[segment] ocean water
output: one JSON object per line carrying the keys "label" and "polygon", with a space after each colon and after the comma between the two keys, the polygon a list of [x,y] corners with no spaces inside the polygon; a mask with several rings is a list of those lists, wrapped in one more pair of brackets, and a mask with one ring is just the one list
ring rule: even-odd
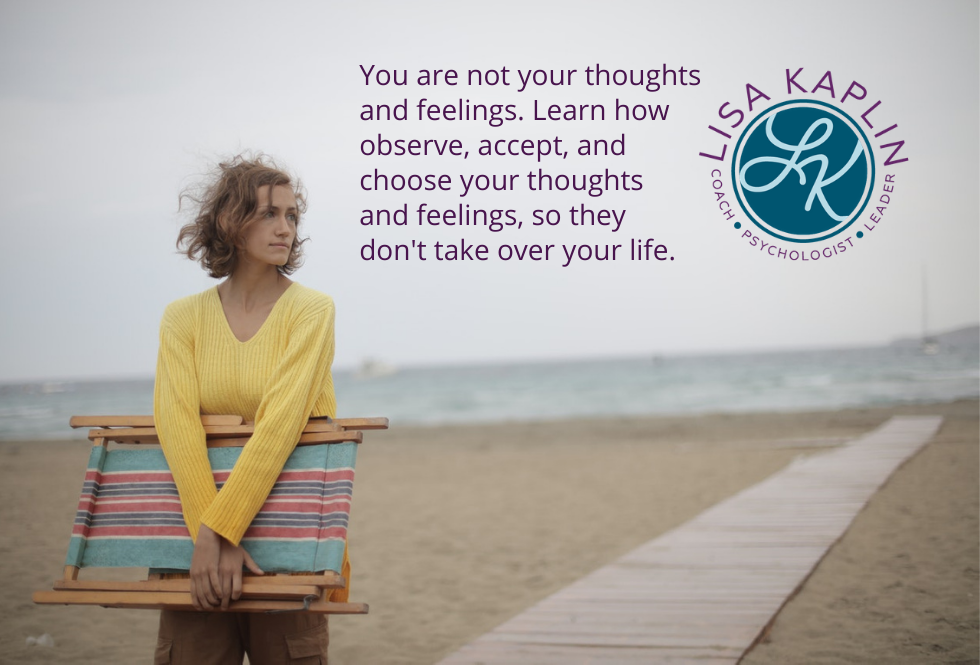
{"label": "ocean water", "polygon": [[[603,360],[406,368],[384,376],[361,378],[354,372],[335,372],[339,416],[388,416],[393,424],[486,422],[596,416],[816,410],[943,401],[980,397],[980,351],[974,345],[944,349],[937,355],[925,355],[916,347],[893,347],[702,356],[644,357]],[[84,438],[85,430],[74,432],[67,426],[71,415],[152,414],[153,379],[147,380],[0,385],[0,440]]]}

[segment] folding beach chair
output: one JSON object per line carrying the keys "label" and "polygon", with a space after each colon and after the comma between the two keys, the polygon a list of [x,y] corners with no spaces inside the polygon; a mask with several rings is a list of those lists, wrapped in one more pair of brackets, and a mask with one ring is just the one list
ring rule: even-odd
{"label": "folding beach chair", "polygon": [[[55,582],[53,590],[34,592],[34,603],[100,605],[105,607],[192,610],[189,579],[175,579],[166,573],[188,571],[194,546],[183,518],[177,490],[161,449],[151,416],[78,416],[71,418],[71,427],[92,427],[88,436],[93,445],[73,527],[63,578]],[[231,602],[229,610],[243,612],[300,611],[320,613],[367,614],[367,604],[328,602],[329,590],[345,586],[341,573],[350,507],[357,445],[362,439],[362,430],[387,429],[387,418],[337,419],[311,419],[266,501],[245,534],[241,543],[266,575],[243,577],[241,600]],[[225,481],[254,427],[237,416],[202,416],[212,470],[218,487]],[[150,568],[148,579],[136,581],[79,580],[79,570],[88,567]]]}

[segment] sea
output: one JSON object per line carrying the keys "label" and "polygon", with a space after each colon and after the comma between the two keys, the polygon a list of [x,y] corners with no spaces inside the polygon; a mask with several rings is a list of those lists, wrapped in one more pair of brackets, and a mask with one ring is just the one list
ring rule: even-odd
{"label": "sea", "polygon": [[[574,417],[823,410],[936,402],[980,397],[980,351],[975,344],[958,347],[941,347],[937,353],[927,355],[919,345],[742,354],[634,357],[613,359],[398,368],[374,363],[362,370],[334,372],[339,417],[387,416],[393,425],[547,420]],[[34,441],[85,437],[86,432],[69,429],[71,415],[152,414],[153,379],[136,380],[74,381],[0,385],[0,440]]]}

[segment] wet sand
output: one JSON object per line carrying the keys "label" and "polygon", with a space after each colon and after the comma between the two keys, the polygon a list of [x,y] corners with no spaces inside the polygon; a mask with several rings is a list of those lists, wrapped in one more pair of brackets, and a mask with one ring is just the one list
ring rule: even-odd
{"label": "wet sand", "polygon": [[[948,419],[937,437],[893,476],[779,617],[766,641],[751,653],[744,663],[976,662],[978,655],[978,402],[966,401],[953,404],[830,412],[575,420],[554,422],[435,427],[394,427],[389,432],[369,433],[359,455],[350,537],[353,565],[352,600],[371,603],[370,615],[331,618],[331,664],[430,664],[552,592],[784,467],[795,455],[812,454],[876,427],[893,414],[942,414]],[[5,507],[0,538],[5,593],[0,598],[0,662],[91,663],[151,662],[156,632],[156,612],[32,605],[30,591],[47,588],[60,573],[89,446],[79,442],[0,443],[0,497]],[[26,646],[27,636],[53,635],[55,648]]]}

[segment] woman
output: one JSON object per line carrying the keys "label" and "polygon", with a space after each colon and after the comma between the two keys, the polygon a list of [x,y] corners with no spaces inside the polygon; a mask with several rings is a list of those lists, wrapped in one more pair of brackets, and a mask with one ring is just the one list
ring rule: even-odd
{"label": "woman", "polygon": [[[299,265],[302,242],[296,231],[306,206],[301,184],[260,155],[252,160],[241,156],[220,165],[200,196],[187,197],[197,205],[197,217],[179,231],[178,244],[189,258],[198,260],[211,277],[226,278],[219,286],[170,304],[163,315],[155,390],[154,416],[161,444],[178,489],[185,521],[195,544],[189,573],[192,601],[198,610],[227,609],[230,600],[240,597],[243,567],[262,575],[239,541],[267,497],[310,416],[334,416],[336,408],[331,372],[334,349],[334,306],[330,297],[292,282],[288,277]],[[252,664],[288,662],[326,662],[327,627],[324,615],[162,611],[156,662],[169,663],[240,663],[246,651]],[[254,432],[220,491],[216,488],[207,455],[200,414],[236,414],[255,423]],[[333,591],[332,600],[346,602],[347,589]],[[343,576],[349,580],[349,565],[345,550]]]}

